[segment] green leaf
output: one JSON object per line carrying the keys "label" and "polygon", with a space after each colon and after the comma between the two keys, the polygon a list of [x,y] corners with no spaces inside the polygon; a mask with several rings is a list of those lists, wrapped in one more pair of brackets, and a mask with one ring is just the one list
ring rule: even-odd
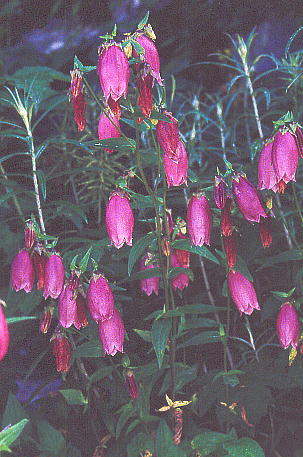
{"label": "green leaf", "polygon": [[26,424],[29,422],[28,419],[24,419],[12,426],[9,426],[5,429],[0,432],[0,451],[10,451],[9,447],[19,436],[23,430]]}
{"label": "green leaf", "polygon": [[101,140],[96,143],[95,142],[95,146],[104,148],[125,153],[126,154],[134,152],[136,148],[136,144],[135,140],[128,138],[122,137],[118,137],[120,138],[113,138]]}
{"label": "green leaf", "polygon": [[28,320],[33,320],[38,318],[35,316],[22,316],[20,317],[16,317],[8,318],[6,319],[8,324],[12,324]]}
{"label": "green leaf", "polygon": [[139,23],[137,27],[138,30],[140,30],[144,28],[144,27],[147,23],[149,18],[149,14],[150,14],[148,10],[147,12],[143,18]]}
{"label": "green leaf", "polygon": [[233,442],[227,442],[223,444],[224,449],[229,452],[229,456],[234,457],[265,457],[263,450],[257,442],[249,438],[244,437],[237,440]]}
{"label": "green leaf", "polygon": [[208,456],[211,453],[219,450],[223,443],[231,440],[231,437],[232,436],[217,432],[206,432],[195,436],[190,445],[194,448],[193,449],[197,450],[202,457]]}
{"label": "green leaf", "polygon": [[40,419],[37,423],[37,432],[39,440],[39,449],[44,452],[51,457],[63,457],[65,454],[65,447],[66,445],[65,440],[62,434],[48,423],[49,422]]}
{"label": "green leaf", "polygon": [[155,452],[158,457],[186,457],[184,451],[179,447],[174,444],[172,438],[172,433],[166,422],[163,420],[161,420],[158,427],[156,435],[155,448]]}
{"label": "green leaf", "polygon": [[292,261],[301,260],[303,259],[303,251],[298,249],[291,249],[293,250],[288,250],[274,256],[263,258],[257,259],[257,262],[261,264],[261,266],[257,269],[260,270],[269,266],[277,264],[284,263]]}
{"label": "green leaf", "polygon": [[96,66],[87,66],[83,65],[81,61],[80,61],[76,55],[75,54],[74,61],[74,69],[79,69],[80,71],[84,73],[92,71],[96,69]]}
{"label": "green leaf", "polygon": [[166,346],[168,337],[171,329],[171,319],[160,319],[154,321],[152,325],[151,332],[153,346],[155,351],[158,363],[158,367],[161,368],[165,351]]}
{"label": "green leaf", "polygon": [[73,389],[62,389],[64,390],[59,390],[59,391],[64,397],[68,405],[84,405],[88,404],[88,399],[84,397],[82,392],[81,390]]}
{"label": "green leaf", "polygon": [[111,376],[113,369],[113,367],[111,366],[104,366],[104,367],[97,369],[91,376],[89,380],[89,385],[90,385],[103,379],[106,377]]}
{"label": "green leaf", "polygon": [[138,240],[132,247],[129,254],[128,261],[128,275],[130,276],[135,263],[138,259],[147,249],[154,239],[156,239],[156,235],[155,232],[151,232],[146,235]]}
{"label": "green leaf", "polygon": [[168,278],[171,279],[182,273],[186,274],[190,279],[192,282],[194,279],[193,272],[191,269],[182,267],[172,267],[174,268],[170,268],[168,274]]}
{"label": "green leaf", "polygon": [[123,428],[126,424],[130,418],[136,416],[136,411],[132,403],[129,403],[125,405],[120,409],[121,413],[118,420],[116,427],[116,431],[115,436],[116,434],[116,440],[120,435]]}
{"label": "green leaf", "polygon": [[72,356],[74,357],[72,358],[91,357],[100,357],[102,353],[101,350],[100,344],[98,339],[95,339],[84,343],[76,348],[73,352]]}
{"label": "green leaf", "polygon": [[145,53],[145,50],[143,46],[138,43],[135,39],[131,39],[131,42],[137,53],[138,54],[140,55]]}
{"label": "green leaf", "polygon": [[226,307],[215,307],[211,305],[197,304],[189,304],[191,305],[186,305],[178,307],[174,310],[168,310],[167,312],[159,311],[155,311],[146,317],[144,320],[148,320],[156,318],[162,318],[176,316],[182,316],[186,314],[205,314],[210,313],[216,311],[221,311],[225,310],[226,312]]}
{"label": "green leaf", "polygon": [[44,172],[41,170],[37,170],[36,173],[38,181],[40,191],[41,191],[44,201],[46,198],[46,178]]}
{"label": "green leaf", "polygon": [[92,249],[92,245],[87,251],[80,262],[79,267],[81,273],[85,273],[90,258],[90,254]]}
{"label": "green leaf", "polygon": [[186,341],[176,347],[178,349],[194,345],[199,345],[211,343],[220,341],[221,339],[220,335],[218,331],[205,331],[193,336]]}
{"label": "green leaf", "polygon": [[142,339],[148,342],[152,342],[152,339],[151,332],[147,330],[133,329]]}
{"label": "green leaf", "polygon": [[160,268],[154,267],[156,268],[142,270],[135,273],[131,276],[132,281],[133,280],[137,280],[150,278],[155,277],[161,277],[162,275]]}
{"label": "green leaf", "polygon": [[[15,395],[10,392],[9,393],[4,413],[3,412],[2,423],[2,427],[5,427],[13,423],[17,423],[23,419],[28,417],[28,415],[25,410],[22,406],[17,399]],[[27,428],[30,428],[30,424],[29,424]]]}
{"label": "green leaf", "polygon": [[127,456],[130,457],[135,457],[146,454],[146,451],[149,451],[152,456],[154,453],[154,442],[151,436],[148,434],[140,432],[135,435],[127,446]]}
{"label": "green leaf", "polygon": [[192,253],[197,254],[202,257],[204,257],[218,264],[220,264],[219,260],[204,246],[196,246],[190,245],[190,240],[188,239],[184,239],[182,240],[176,240],[172,243],[172,247],[176,249],[179,249],[188,251]]}

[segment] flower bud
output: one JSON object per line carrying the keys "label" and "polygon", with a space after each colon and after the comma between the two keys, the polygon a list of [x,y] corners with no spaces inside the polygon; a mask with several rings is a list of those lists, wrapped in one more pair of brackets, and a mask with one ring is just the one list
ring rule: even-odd
{"label": "flower bud", "polygon": [[[181,249],[174,249],[174,252],[176,256],[177,260],[180,264],[181,265],[186,268],[189,268],[190,258],[190,251],[188,251]],[[188,239],[188,236],[184,235],[183,234],[179,232],[176,236],[176,239]]]}
{"label": "flower bud", "polygon": [[144,49],[144,54],[138,55],[135,49],[133,53],[135,58],[136,57],[144,61],[150,68],[151,75],[156,79],[159,85],[163,85],[163,83],[160,74],[160,61],[157,49],[155,45],[152,40],[145,35],[137,33],[139,34],[135,37],[135,41],[141,45]]}
{"label": "flower bud", "polygon": [[92,318],[96,321],[102,321],[110,319],[112,317],[114,308],[114,299],[112,291],[106,279],[103,275],[94,273],[90,281],[87,293],[87,300],[89,308]]}
{"label": "flower bud", "polygon": [[[182,272],[178,274],[172,279],[172,286],[174,290],[178,289],[182,290],[189,285],[189,278],[187,274]],[[181,267],[185,268],[187,266],[182,265],[178,260],[176,256],[174,250],[171,255],[171,266],[174,267]]]}
{"label": "flower bud", "polygon": [[127,369],[125,373],[125,378],[127,390],[130,398],[137,399],[138,397],[138,385],[135,378],[133,371],[131,369]]}
{"label": "flower bud", "polygon": [[[106,114],[102,112],[99,119],[98,128],[98,136],[99,140],[102,140],[112,138],[117,138],[121,137],[119,119],[112,114],[111,113],[109,109],[106,116]],[[105,149],[103,150],[109,153],[111,153],[115,151],[110,149]]]}
{"label": "flower bud", "polygon": [[232,184],[233,190],[237,205],[242,214],[246,220],[254,222],[260,222],[260,217],[262,216],[266,218],[267,216],[263,208],[259,194],[257,190],[246,178],[246,177],[239,174],[235,174],[232,179]]}
{"label": "flower bud", "polygon": [[298,314],[294,306],[290,303],[286,301],[281,307],[278,314],[276,325],[277,335],[281,345],[285,349],[291,345],[295,349],[297,348],[298,344],[300,329],[300,325],[299,321]]}
{"label": "flower bud", "polygon": [[179,155],[181,151],[178,147],[180,141],[180,136],[178,126],[178,121],[174,118],[170,112],[164,110],[163,115],[167,116],[167,117],[170,122],[159,120],[156,127],[156,134],[157,140],[161,148],[166,155],[175,162],[179,162],[180,158]]}
{"label": "flower bud", "polygon": [[229,291],[231,298],[241,314],[243,313],[248,315],[252,314],[253,310],[255,309],[259,310],[260,309],[255,290],[253,285],[245,276],[240,273],[236,271],[229,271],[227,279]]}
{"label": "flower bud", "polygon": [[272,189],[275,193],[278,189],[278,184],[277,177],[272,161],[272,153],[273,143],[272,141],[264,144],[264,145],[261,151],[259,160],[258,165],[258,188],[262,190],[265,189]]}
{"label": "flower bud", "polygon": [[[139,94],[138,95],[138,100],[137,104],[141,109],[142,113],[145,118],[149,118],[152,110],[152,98],[153,78],[151,74],[145,74],[140,73],[137,80],[137,85]],[[144,119],[139,117],[137,122],[142,123]]]}
{"label": "flower bud", "polygon": [[8,326],[3,310],[1,305],[0,307],[0,360],[2,360],[5,356],[8,350],[9,342],[9,335]]}
{"label": "flower bud", "polygon": [[72,102],[74,113],[74,119],[78,127],[78,131],[83,131],[86,125],[85,112],[86,105],[83,90],[83,85],[81,72],[77,69],[70,72],[71,76],[71,82],[70,93],[72,98]]}
{"label": "flower bud", "polygon": [[124,336],[125,332],[123,322],[121,318],[120,314],[118,310],[114,309],[112,317],[106,320],[100,320],[98,323],[99,333],[99,337],[103,347],[105,353],[114,356],[118,351],[123,353],[123,348]]}
{"label": "flower bud", "polygon": [[197,193],[192,196],[188,205],[187,214],[187,224],[189,237],[192,244],[196,246],[201,246],[204,244],[210,245],[210,237],[212,225],[212,216],[210,207],[207,198],[201,193]]}
{"label": "flower bud", "polygon": [[225,204],[221,212],[221,229],[222,235],[227,237],[232,235],[232,229],[231,210],[233,201],[231,197],[227,196]]}
{"label": "flower bud", "polygon": [[63,328],[68,328],[74,323],[76,315],[76,295],[75,291],[68,280],[64,286],[62,291],[59,297],[58,305],[59,315],[59,321]]}
{"label": "flower bud", "polygon": [[37,283],[37,290],[41,290],[44,288],[45,268],[46,262],[46,258],[42,251],[41,255],[40,253],[35,250],[33,251],[32,258],[33,266]]}
{"label": "flower bud", "polygon": [[53,353],[55,357],[56,367],[57,371],[65,373],[69,371],[70,365],[71,347],[68,338],[58,331],[56,331],[51,340],[53,347]]}
{"label": "flower bud", "polygon": [[27,293],[32,291],[33,286],[34,282],[34,273],[32,261],[29,254],[27,250],[23,249],[15,256],[12,262],[11,269],[11,284],[13,290],[18,291],[24,289]]}
{"label": "flower bud", "polygon": [[29,222],[27,222],[25,227],[24,234],[25,248],[27,249],[31,249],[33,246],[35,242],[35,232],[33,224],[30,220]]}
{"label": "flower bud", "polygon": [[[159,289],[160,277],[150,277],[152,278],[148,278],[142,279],[140,281],[140,287],[142,292],[149,296],[154,292],[157,296],[159,292]],[[153,256],[150,252],[141,260],[140,265],[140,270],[153,269],[159,266],[158,262],[154,263],[153,262]]]}
{"label": "flower bud", "polygon": [[260,219],[260,223],[259,227],[260,231],[260,237],[263,247],[266,248],[270,246],[272,242],[272,221],[270,217],[265,218],[261,217]]}
{"label": "flower bud", "polygon": [[53,306],[48,306],[44,308],[44,312],[40,323],[40,327],[39,328],[41,333],[46,334],[48,331],[50,327],[52,319],[54,308]]}
{"label": "flower bud", "polygon": [[87,326],[88,324],[86,310],[86,303],[84,297],[79,293],[76,299],[76,313],[74,321],[74,325],[78,330]]}
{"label": "flower bud", "polygon": [[286,186],[289,181],[296,181],[295,177],[298,164],[299,151],[295,135],[289,130],[284,126],[276,133],[274,139],[272,149],[272,161],[274,169],[276,173],[277,179],[278,192],[284,193]]}
{"label": "flower bud", "polygon": [[180,140],[178,144],[176,152],[176,156],[179,158],[178,162],[174,161],[168,154],[164,154],[163,163],[164,161],[164,168],[168,187],[173,186],[179,186],[187,182],[188,159],[186,150],[181,140]]}
{"label": "flower bud", "polygon": [[65,275],[64,270],[64,266],[61,257],[58,255],[60,254],[52,253],[46,262],[45,268],[44,283],[44,291],[43,295],[46,300],[49,296],[55,299],[58,298],[62,290],[64,283],[64,277]]}
{"label": "flower bud", "polygon": [[224,251],[225,249],[226,258],[228,266],[232,269],[236,264],[236,238],[235,231],[233,231],[231,235],[227,237],[223,237]]}
{"label": "flower bud", "polygon": [[110,96],[113,101],[119,100],[122,95],[126,98],[130,74],[128,60],[120,45],[114,42],[111,43],[103,45],[100,49],[100,53],[98,61],[97,70],[100,82],[100,85],[103,91],[106,101],[108,102]]}
{"label": "flower bud", "polygon": [[215,176],[214,185],[214,198],[216,205],[219,209],[223,209],[226,201],[226,184],[224,180],[221,176]]}
{"label": "flower bud", "polygon": [[106,225],[108,234],[110,239],[117,249],[121,248],[125,243],[130,246],[132,245],[132,236],[134,223],[134,219],[129,199],[127,193],[117,189],[110,195],[106,210]]}

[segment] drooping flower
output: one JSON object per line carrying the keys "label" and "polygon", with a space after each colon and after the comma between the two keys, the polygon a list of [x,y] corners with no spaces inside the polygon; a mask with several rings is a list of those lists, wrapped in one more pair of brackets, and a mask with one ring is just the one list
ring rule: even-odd
{"label": "drooping flower", "polygon": [[33,246],[35,242],[35,237],[36,239],[34,227],[32,221],[28,221],[26,224],[24,231],[24,235],[25,247],[27,249],[31,249]]}
{"label": "drooping flower", "polygon": [[[154,292],[157,296],[159,292],[159,289],[160,277],[152,277],[150,278],[145,278],[140,280],[140,287],[142,292],[149,296]],[[154,257],[151,253],[147,253],[147,255],[143,257],[140,263],[140,270],[143,271],[141,270],[153,269],[159,266],[157,261],[155,264],[153,257]]]}
{"label": "drooping flower", "polygon": [[53,353],[55,357],[56,367],[57,371],[65,373],[69,371],[70,367],[71,346],[68,339],[61,331],[57,330],[51,339],[53,347]]}
{"label": "drooping flower", "polygon": [[156,136],[160,146],[164,153],[172,160],[179,163],[180,158],[178,154],[180,154],[181,150],[178,146],[180,141],[180,136],[178,126],[178,121],[174,118],[170,112],[164,111],[162,114],[166,116],[170,122],[159,120],[156,126]]}
{"label": "drooping flower", "polygon": [[61,258],[59,254],[54,253],[46,260],[44,279],[44,291],[43,295],[46,300],[49,296],[55,299],[58,298],[61,293],[64,283],[64,266]]}
{"label": "drooping flower", "polygon": [[222,176],[215,176],[214,183],[214,198],[217,208],[218,208],[222,210],[224,208],[226,200],[226,184]]}
{"label": "drooping flower", "polygon": [[114,102],[120,99],[122,95],[126,98],[128,87],[130,72],[128,60],[121,46],[115,42],[112,43],[104,45],[99,48],[99,56],[97,68],[97,72],[99,77],[101,87],[103,91],[106,101],[110,104],[109,100],[110,96]]}
{"label": "drooping flower", "polygon": [[86,327],[88,324],[86,310],[86,304],[85,299],[80,292],[77,296],[76,301],[76,313],[74,322],[74,326],[78,329]]}
{"label": "drooping flower", "polygon": [[67,281],[63,288],[61,293],[59,297],[58,305],[59,315],[59,321],[63,328],[69,328],[75,322],[76,314],[76,296],[75,291],[69,281]]}
{"label": "drooping flower", "polygon": [[164,154],[163,163],[164,161],[164,168],[168,187],[173,186],[179,186],[187,182],[188,159],[186,150],[184,145],[180,139],[178,144],[176,154],[179,159],[178,162],[170,158],[168,154]]}
{"label": "drooping flower", "polygon": [[72,103],[74,112],[74,119],[78,127],[78,131],[83,131],[86,125],[85,112],[86,104],[83,91],[83,80],[81,72],[77,69],[72,70],[74,71],[70,71],[71,77],[71,81],[70,94],[72,99]]}
{"label": "drooping flower", "polygon": [[232,269],[236,264],[236,236],[235,231],[233,231],[230,236],[227,237],[223,236],[223,241],[226,258],[228,266]]}
{"label": "drooping flower", "polygon": [[3,312],[2,306],[0,306],[0,360],[2,360],[5,356],[8,350],[9,342],[9,336],[8,325],[5,316]]}
{"label": "drooping flower", "polygon": [[260,227],[259,225],[260,233],[260,237],[263,247],[266,248],[270,246],[272,242],[272,221],[270,216],[266,218],[261,217],[260,220]]}
{"label": "drooping flower", "polygon": [[[120,124],[119,119],[108,110],[107,115],[106,114],[102,112],[99,119],[98,128],[98,138],[101,140],[112,138],[117,138],[121,137],[120,128]],[[103,149],[107,152],[110,153],[114,152],[114,150],[105,148],[107,149]]]}
{"label": "drooping flower", "polygon": [[[182,249],[174,249],[174,253],[179,263],[186,268],[189,268],[190,260],[190,251],[189,251]],[[188,239],[188,236],[179,232],[176,236],[176,239]]]}
{"label": "drooping flower", "polygon": [[[142,113],[145,118],[149,118],[152,110],[152,98],[153,78],[151,74],[143,72],[142,74],[141,71],[137,78],[138,96],[138,100],[137,104],[141,109]],[[137,119],[139,123],[142,123],[144,119],[140,117]]]}
{"label": "drooping flower", "polygon": [[289,181],[296,181],[296,177],[295,177],[298,165],[299,150],[295,135],[285,126],[284,126],[276,133],[274,139],[272,147],[272,162],[277,178],[277,191],[283,193]]}
{"label": "drooping flower", "polygon": [[245,175],[235,174],[232,179],[232,184],[233,190],[237,205],[242,214],[246,220],[253,222],[260,222],[260,216],[267,217],[263,207],[261,201],[259,194],[257,190],[247,179]]}
{"label": "drooping flower", "polygon": [[125,373],[125,378],[127,390],[130,398],[137,399],[138,397],[138,385],[135,378],[133,371],[131,369],[127,369]]}
{"label": "drooping flower", "polygon": [[[172,280],[172,286],[174,290],[178,289],[182,290],[189,285],[189,277],[186,273],[182,272],[176,275]],[[171,266],[174,267],[179,267],[186,268],[187,266],[180,263],[177,258],[174,251],[171,254]]]}
{"label": "drooping flower", "polygon": [[92,318],[96,321],[102,321],[110,319],[112,317],[114,308],[114,297],[111,288],[108,283],[106,279],[102,274],[98,273],[94,273],[89,283],[87,294],[87,301]]}
{"label": "drooping flower", "polygon": [[123,322],[119,312],[117,309],[113,309],[113,314],[111,318],[106,320],[100,320],[98,323],[99,333],[99,337],[103,347],[105,353],[114,356],[118,351],[123,353],[123,347],[125,331]]}
{"label": "drooping flower", "polygon": [[46,258],[43,252],[40,253],[35,249],[32,255],[32,259],[35,276],[37,283],[37,290],[41,290],[44,288],[45,268],[46,262]]}
{"label": "drooping flower", "polygon": [[275,193],[278,189],[278,184],[276,172],[274,168],[272,159],[272,155],[273,141],[269,142],[266,142],[263,147],[260,154],[258,165],[258,188],[262,190],[265,189],[272,189]]}
{"label": "drooping flower", "polygon": [[41,333],[42,333],[46,334],[48,331],[50,327],[54,310],[54,307],[52,306],[46,306],[44,309],[44,311],[41,319],[39,328]]}
{"label": "drooping flower", "polygon": [[106,210],[106,225],[108,234],[110,239],[117,249],[121,248],[125,243],[130,246],[132,245],[132,237],[134,222],[134,217],[127,193],[121,190],[117,189],[110,195]]}
{"label": "drooping flower", "polygon": [[136,42],[138,42],[144,49],[144,53],[139,55],[134,48],[134,57],[139,58],[149,65],[152,76],[156,79],[159,85],[163,85],[163,83],[160,74],[160,61],[158,52],[156,47],[152,40],[143,34],[138,34],[135,38]]}
{"label": "drooping flower", "polygon": [[27,293],[31,292],[33,287],[34,281],[34,271],[32,261],[28,251],[25,249],[23,249],[15,256],[12,262],[11,269],[11,284],[13,290],[18,291],[24,289]]}
{"label": "drooping flower", "polygon": [[253,285],[245,276],[240,273],[236,271],[230,270],[227,279],[229,291],[231,298],[241,314],[243,313],[248,315],[252,314],[253,310],[255,309],[259,310],[260,309],[255,290]]}
{"label": "drooping flower", "polygon": [[233,201],[231,197],[227,196],[225,204],[222,210],[221,211],[221,229],[222,235],[227,237],[231,235],[232,233],[232,229],[231,210]]}
{"label": "drooping flower", "polygon": [[294,306],[290,303],[286,301],[281,307],[278,314],[276,325],[276,327],[278,338],[282,347],[285,349],[292,345],[293,348],[296,349],[298,345],[299,336],[300,332],[300,325],[299,321],[298,314]]}
{"label": "drooping flower", "polygon": [[208,200],[202,192],[198,192],[200,193],[193,194],[188,205],[187,214],[187,225],[189,237],[193,245],[197,246],[201,246],[204,244],[210,245],[210,237],[212,225],[212,216],[211,211]]}

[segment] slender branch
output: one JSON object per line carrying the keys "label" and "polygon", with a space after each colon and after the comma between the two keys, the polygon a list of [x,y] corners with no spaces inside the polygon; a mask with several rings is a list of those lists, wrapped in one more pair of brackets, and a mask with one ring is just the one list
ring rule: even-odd
{"label": "slender branch", "polygon": [[243,62],[243,66],[244,70],[247,80],[247,84],[250,94],[253,106],[255,118],[259,134],[261,141],[264,138],[262,126],[260,118],[257,104],[256,99],[254,93],[251,77],[248,66],[246,60],[242,60]]}
{"label": "slender branch", "polygon": [[35,151],[32,133],[30,129],[28,127],[29,147],[31,155],[32,164],[33,178],[35,193],[36,202],[38,213],[41,230],[44,235],[45,233],[45,227],[42,210],[39,188],[37,177],[37,169],[36,162]]}

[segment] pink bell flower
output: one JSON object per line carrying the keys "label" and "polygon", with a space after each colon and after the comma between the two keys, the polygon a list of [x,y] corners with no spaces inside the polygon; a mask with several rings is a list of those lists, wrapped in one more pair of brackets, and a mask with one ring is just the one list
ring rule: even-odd
{"label": "pink bell flower", "polygon": [[228,266],[232,269],[236,264],[236,235],[234,230],[231,235],[227,237],[223,236],[223,241],[226,258]]}
{"label": "pink bell flower", "polygon": [[[182,272],[178,274],[172,279],[172,286],[174,290],[178,289],[182,290],[189,285],[189,276],[185,273]],[[174,251],[171,254],[171,266],[174,267],[180,267],[184,268],[188,265],[184,265],[179,262],[176,255]]]}
{"label": "pink bell flower", "polygon": [[25,249],[23,249],[15,256],[12,262],[11,269],[11,280],[12,290],[19,291],[23,289],[28,293],[31,292],[34,284],[34,273],[33,264],[29,252]]}
{"label": "pink bell flower", "polygon": [[47,260],[45,265],[44,280],[44,291],[43,295],[46,300],[49,296],[55,299],[59,297],[63,288],[65,275],[64,270],[64,266],[61,258],[58,253],[53,253]]}
{"label": "pink bell flower", "polygon": [[[139,74],[137,81],[138,92],[139,92],[138,96],[138,100],[137,104],[141,109],[142,113],[145,118],[149,118],[152,110],[152,96],[153,78],[151,74]],[[139,117],[137,122],[142,123],[144,119]]]}
{"label": "pink bell flower", "polygon": [[[121,137],[120,128],[120,123],[118,118],[109,111],[107,112],[108,116],[104,113],[102,112],[99,119],[98,128],[98,136],[99,140],[102,140],[112,138],[117,138]],[[115,151],[107,148],[103,150],[109,153],[111,153]]]}
{"label": "pink bell flower", "polygon": [[125,331],[122,319],[118,310],[114,308],[112,317],[110,319],[101,321],[101,319],[98,323],[99,333],[99,337],[103,347],[105,353],[114,356],[118,351],[123,353],[123,347]]}
{"label": "pink bell flower", "polygon": [[2,308],[0,305],[0,360],[2,360],[5,356],[8,350],[9,342],[9,336],[8,325]]}
{"label": "pink bell flower", "polygon": [[231,298],[241,314],[243,313],[248,315],[252,314],[253,310],[255,309],[259,310],[260,309],[258,301],[254,287],[252,283],[245,276],[240,273],[236,271],[230,270],[227,279],[228,287]]}
{"label": "pink bell flower", "polygon": [[281,345],[284,349],[288,348],[291,345],[295,349],[297,349],[300,332],[300,325],[297,311],[294,306],[290,303],[286,301],[281,307],[278,314],[276,325],[276,329],[278,338]]}
{"label": "pink bell flower", "polygon": [[275,135],[272,147],[272,161],[275,172],[276,172],[278,192],[284,193],[286,186],[289,181],[296,181],[296,177],[295,177],[298,165],[299,150],[295,135],[290,132],[289,130],[284,127],[278,131]]}
{"label": "pink bell flower", "polygon": [[226,200],[226,184],[224,180],[221,176],[215,176],[214,183],[214,198],[217,208],[221,209],[221,211],[224,207]]}
{"label": "pink bell flower", "polygon": [[[154,292],[157,296],[159,292],[159,289],[160,277],[150,277],[152,278],[148,278],[142,279],[140,281],[140,285],[141,291],[145,293],[148,297],[149,296]],[[154,269],[154,268],[159,266],[158,263],[153,263],[152,259],[153,255],[149,253],[144,257],[143,257],[140,263],[140,269],[141,271],[149,269]]]}
{"label": "pink bell flower", "polygon": [[188,205],[187,214],[187,225],[189,237],[193,245],[197,246],[201,246],[204,244],[210,245],[210,237],[212,225],[212,216],[210,206],[208,201],[206,197],[200,192],[192,196]]}
{"label": "pink bell flower", "polygon": [[150,69],[151,75],[157,80],[158,84],[162,86],[163,84],[160,74],[160,61],[158,52],[156,47],[153,41],[144,34],[138,34],[135,38],[136,42],[138,42],[144,49],[144,54],[138,55],[134,48],[134,57],[139,58],[149,65]]}
{"label": "pink bell flower", "polygon": [[246,220],[253,222],[260,222],[260,217],[262,216],[266,218],[267,216],[263,208],[259,194],[257,190],[247,179],[245,175],[235,174],[232,179],[232,183],[233,191],[236,201],[238,207],[240,211]]}
{"label": "pink bell flower", "polygon": [[157,140],[161,148],[166,155],[172,160],[178,163],[180,159],[179,155],[181,150],[178,146],[180,142],[180,136],[178,126],[178,121],[174,118],[170,112],[164,111],[162,114],[166,116],[170,122],[159,120],[156,126],[156,134]]}
{"label": "pink bell flower", "polygon": [[130,202],[127,193],[118,189],[111,193],[106,209],[106,225],[108,234],[111,241],[119,250],[125,243],[130,246],[132,245],[132,238],[134,223],[134,218]]}
{"label": "pink bell flower", "polygon": [[164,161],[164,168],[168,187],[175,186],[179,186],[187,182],[188,159],[186,150],[181,140],[179,140],[176,153],[177,157],[179,157],[179,161],[177,162],[171,158],[170,158],[168,154],[164,154],[163,163]]}
{"label": "pink bell flower", "polygon": [[111,288],[108,283],[106,279],[102,274],[94,273],[89,283],[87,294],[87,300],[89,308],[92,318],[96,321],[102,321],[110,319],[112,317],[114,308],[114,297]]}
{"label": "pink bell flower", "polygon": [[69,328],[74,323],[76,316],[76,296],[75,291],[71,285],[69,280],[65,285],[59,297],[58,305],[59,315],[59,321],[63,328]]}
{"label": "pink bell flower", "polygon": [[258,165],[258,187],[260,190],[267,189],[272,189],[275,193],[278,189],[278,182],[276,172],[274,168],[272,160],[273,141],[265,143],[263,147],[260,154]]}
{"label": "pink bell flower", "polygon": [[100,84],[107,103],[110,97],[114,102],[120,99],[122,95],[126,98],[130,76],[130,72],[128,60],[124,52],[119,44],[114,42],[100,47],[100,53],[97,66],[97,72],[99,76]]}

